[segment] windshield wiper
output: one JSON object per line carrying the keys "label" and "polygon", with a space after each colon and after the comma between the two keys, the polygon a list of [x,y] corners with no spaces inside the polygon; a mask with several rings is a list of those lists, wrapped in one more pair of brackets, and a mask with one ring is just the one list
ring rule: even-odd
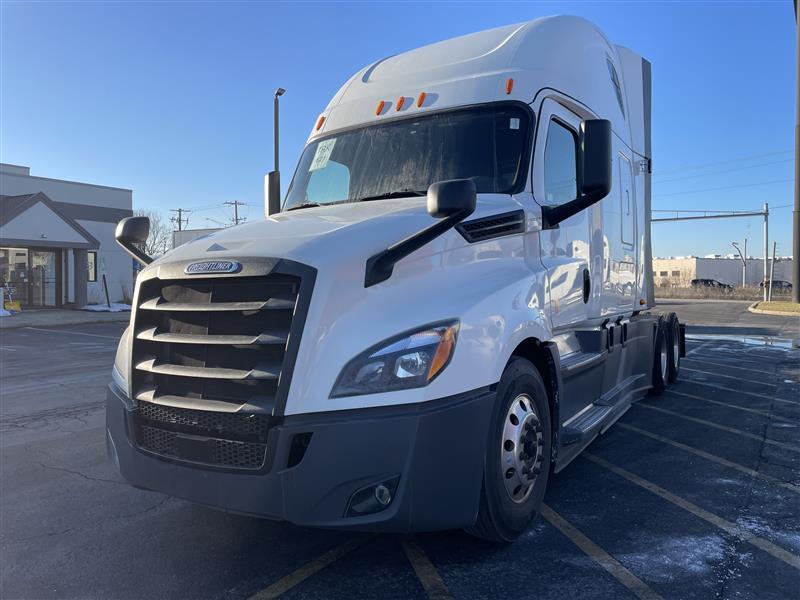
{"label": "windshield wiper", "polygon": [[321,206],[321,204],[320,203],[312,202],[308,202],[299,205],[288,208],[284,212],[301,209],[317,207]]}
{"label": "windshield wiper", "polygon": [[406,190],[394,191],[376,195],[368,196],[356,199],[355,202],[359,202],[376,200],[398,198],[410,196],[427,196],[427,191],[411,190]]}

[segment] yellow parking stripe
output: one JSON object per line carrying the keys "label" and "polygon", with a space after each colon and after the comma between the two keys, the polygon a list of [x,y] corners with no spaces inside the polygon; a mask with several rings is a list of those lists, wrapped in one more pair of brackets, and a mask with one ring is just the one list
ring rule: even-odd
{"label": "yellow parking stripe", "polygon": [[370,540],[374,536],[367,536],[350,540],[328,551],[262,590],[251,596],[248,600],[265,600],[278,598],[305,580]]}
{"label": "yellow parking stripe", "polygon": [[722,518],[670,492],[665,489],[603,459],[588,452],[584,452],[582,456],[600,466],[651,492],[694,515],[721,529],[740,540],[748,542],[789,565],[800,570],[800,557],[799,557],[767,540],[757,536],[733,523]]}
{"label": "yellow parking stripe", "polygon": [[798,425],[800,425],[798,421],[776,416],[771,412],[766,410],[755,409],[717,400],[677,391],[668,388],[665,393],[668,395],[676,395],[722,406],[765,416],[773,420]]}
{"label": "yellow parking stripe", "polygon": [[402,540],[401,544],[404,551],[427,595],[432,600],[452,600],[452,596],[435,567],[427,556],[422,548],[418,545],[414,539],[410,537]]}
{"label": "yellow parking stripe", "polygon": [[[749,379],[718,373],[682,366],[680,370],[709,375],[717,377],[721,377],[738,381],[771,387],[776,387],[775,384]],[[694,381],[690,379],[685,381]]]}
{"label": "yellow parking stripe", "polygon": [[761,436],[709,421],[693,417],[674,411],[658,407],[649,404],[637,403],[632,406],[635,406],[667,414],[685,420],[721,430],[763,443],[782,448],[783,449],[795,452],[800,452],[800,447],[777,441],[764,438]]}
{"label": "yellow parking stripe", "polygon": [[652,432],[644,430],[626,423],[618,422],[615,427],[631,431],[691,453],[703,458],[717,463],[727,467],[732,468],[749,476],[759,478],[763,480],[785,488],[796,493],[800,493],[800,488],[796,485],[786,482],[718,456],[676,441]]}
{"label": "yellow parking stripe", "polygon": [[639,598],[645,600],[658,600],[663,598],[649,587],[603,549],[587,537],[547,505],[543,504],[540,511],[543,517],[571,541],[588,556],[596,562],[618,581],[632,592]]}

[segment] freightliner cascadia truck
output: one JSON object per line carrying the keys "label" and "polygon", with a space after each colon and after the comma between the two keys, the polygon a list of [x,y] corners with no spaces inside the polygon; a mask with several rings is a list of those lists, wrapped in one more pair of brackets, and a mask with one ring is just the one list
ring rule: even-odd
{"label": "freightliner cascadia truck", "polygon": [[284,198],[280,198],[278,172],[267,175],[267,219],[225,229],[177,248],[155,261],[139,249],[150,228],[147,219],[133,217],[118,224],[117,241],[145,265],[137,280],[130,324],[120,341],[107,398],[107,443],[109,455],[130,484],[231,512],[318,527],[401,532],[462,528],[489,540],[510,541],[524,532],[541,507],[550,473],[560,471],[644,395],[658,394],[677,377],[685,336],[675,314],[655,313],[650,255],[651,63],[630,50],[613,44],[591,23],[576,17],[550,17],[455,38],[373,62],[347,81],[316,120]]}

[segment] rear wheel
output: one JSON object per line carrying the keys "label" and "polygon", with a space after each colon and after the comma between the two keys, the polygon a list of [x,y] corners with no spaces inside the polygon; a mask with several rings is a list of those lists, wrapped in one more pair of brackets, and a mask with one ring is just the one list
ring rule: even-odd
{"label": "rear wheel", "polygon": [[500,380],[487,448],[480,505],[476,524],[466,530],[475,536],[498,542],[511,542],[524,532],[538,513],[544,496],[550,469],[551,443],[551,429],[549,405],[545,386],[537,369],[527,360],[516,357],[509,362]]}
{"label": "rear wheel", "polygon": [[667,337],[666,322],[661,318],[659,318],[655,333],[653,357],[652,382],[651,395],[658,396],[662,395],[668,383],[669,353]]}
{"label": "rear wheel", "polygon": [[667,383],[672,383],[676,381],[678,377],[680,366],[680,329],[678,317],[675,313],[670,313],[665,316],[664,323],[666,327],[668,351]]}

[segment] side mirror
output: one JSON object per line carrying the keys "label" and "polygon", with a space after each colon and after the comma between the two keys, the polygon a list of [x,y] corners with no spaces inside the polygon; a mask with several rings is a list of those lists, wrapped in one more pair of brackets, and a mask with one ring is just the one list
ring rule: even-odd
{"label": "side mirror", "polygon": [[610,121],[601,119],[583,120],[580,125],[577,165],[578,195],[576,199],[558,206],[544,206],[542,210],[544,230],[557,227],[560,222],[574,215],[601,200],[609,194],[612,184],[612,157],[611,140],[612,134]]}
{"label": "side mirror", "polygon": [[450,229],[473,213],[476,207],[476,187],[473,181],[468,179],[448,180],[435,183],[428,188],[427,197],[427,210],[430,216],[440,220],[369,258],[366,265],[364,286],[368,287],[384,281],[391,277],[394,265],[399,261],[433,240]]}
{"label": "side mirror", "polygon": [[134,216],[125,218],[118,223],[115,232],[115,239],[130,255],[144,265],[150,264],[154,259],[148,255],[137,246],[145,243],[148,239],[150,228],[150,221],[148,217],[144,216]]}
{"label": "side mirror", "polygon": [[448,180],[435,183],[428,188],[427,195],[427,211],[433,218],[443,218],[466,211],[470,215],[476,208],[476,187],[473,180],[467,179],[460,179],[458,180]]}
{"label": "side mirror", "polygon": [[266,217],[280,212],[280,206],[281,202],[280,193],[280,171],[270,171],[265,177],[265,199]]}

